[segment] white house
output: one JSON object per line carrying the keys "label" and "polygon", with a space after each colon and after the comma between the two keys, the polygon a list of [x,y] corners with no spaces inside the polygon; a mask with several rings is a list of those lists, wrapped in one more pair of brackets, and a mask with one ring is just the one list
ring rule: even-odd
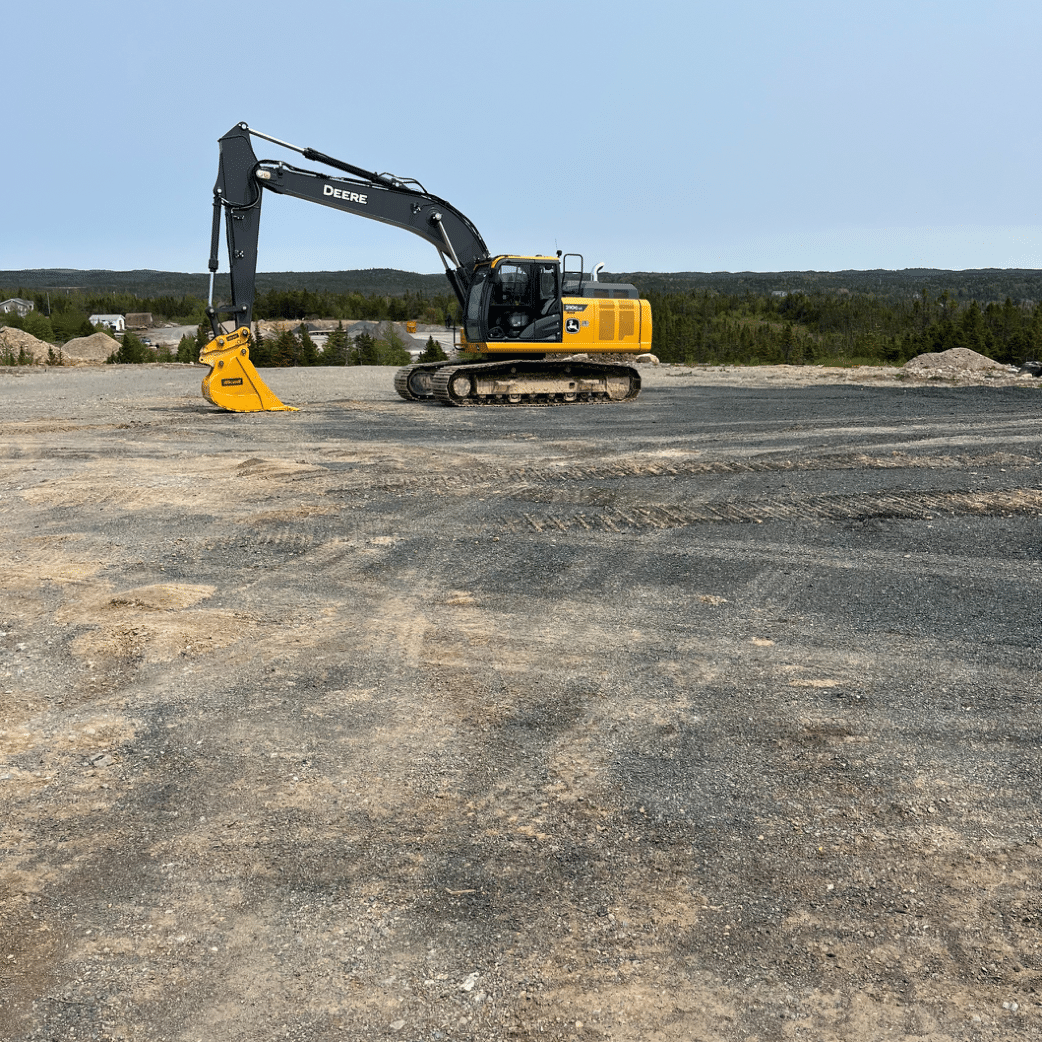
{"label": "white house", "polygon": [[89,322],[93,325],[104,325],[114,332],[125,332],[125,319],[123,315],[119,314],[95,314],[89,316]]}
{"label": "white house", "polygon": [[34,302],[20,298],[10,298],[0,302],[0,311],[5,313],[16,312],[20,316],[24,317],[28,312],[34,309]]}

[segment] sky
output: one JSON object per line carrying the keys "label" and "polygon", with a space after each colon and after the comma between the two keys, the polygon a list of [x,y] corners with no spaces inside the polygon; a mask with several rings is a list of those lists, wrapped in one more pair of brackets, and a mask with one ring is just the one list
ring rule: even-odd
{"label": "sky", "polygon": [[[6,114],[1,171],[0,270],[41,268],[206,270],[219,138],[237,122],[368,169],[416,178],[471,219],[493,253],[577,253],[616,272],[1042,268],[1042,145],[1038,59],[1042,47],[1042,5],[1036,0],[676,0],[526,0],[411,0],[282,2],[58,0],[5,13],[2,72]],[[390,268],[422,272],[443,270],[435,249],[407,232],[294,199],[268,195],[261,224],[259,271]],[[254,142],[258,157],[321,168],[262,140]]]}

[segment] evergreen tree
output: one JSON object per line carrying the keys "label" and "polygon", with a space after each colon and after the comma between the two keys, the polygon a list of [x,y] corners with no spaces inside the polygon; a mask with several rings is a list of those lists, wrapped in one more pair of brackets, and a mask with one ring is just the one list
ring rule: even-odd
{"label": "evergreen tree", "polygon": [[438,341],[433,338],[433,336],[429,336],[427,343],[423,352],[421,352],[417,359],[418,362],[428,362],[445,361],[448,357]]}
{"label": "evergreen tree", "polygon": [[322,364],[330,366],[341,366],[347,364],[348,348],[349,344],[347,335],[341,321],[336,330],[332,331],[328,336],[322,358]]}
{"label": "evergreen tree", "polygon": [[292,367],[298,364],[300,349],[299,341],[292,330],[285,329],[275,338],[271,348],[271,365],[277,367]]}
{"label": "evergreen tree", "polygon": [[1038,352],[1032,341],[1029,330],[1021,329],[1012,335],[1005,346],[1002,356],[998,360],[1008,364],[1021,365],[1026,361],[1038,358]]}
{"label": "evergreen tree", "polygon": [[392,323],[388,322],[378,343],[378,356],[379,360],[377,364],[401,366],[408,365],[411,361],[411,356],[406,348],[403,340]]}
{"label": "evergreen tree", "polygon": [[197,361],[199,353],[196,337],[185,335],[181,339],[178,345],[176,356],[176,361],[184,363],[189,363]]}
{"label": "evergreen tree", "polygon": [[9,366],[27,366],[36,364],[36,358],[34,353],[23,344],[19,346],[17,356],[14,352],[13,347],[5,346],[0,350],[0,365]]}
{"label": "evergreen tree", "polygon": [[1037,360],[1042,359],[1042,301],[1035,306],[1028,330],[1028,334],[1030,342],[1030,348],[1024,360]]}
{"label": "evergreen tree", "polygon": [[255,334],[251,337],[250,358],[255,367],[271,367],[275,365],[272,354],[272,340],[264,337],[259,325],[255,325]]}
{"label": "evergreen tree", "polygon": [[307,328],[301,325],[298,339],[299,345],[299,351],[296,364],[304,366],[316,366],[320,364],[321,360],[318,349],[316,345],[310,336]]}
{"label": "evergreen tree", "polygon": [[34,310],[24,316],[22,323],[22,330],[38,339],[49,342],[54,341],[54,332],[50,320],[38,311]]}
{"label": "evergreen tree", "polygon": [[77,309],[71,309],[60,311],[56,309],[50,319],[56,340],[63,342],[76,338],[93,335],[97,331],[90,322],[86,313]]}
{"label": "evergreen tree", "polygon": [[110,364],[140,364],[152,361],[153,357],[151,352],[133,332],[127,331],[124,335],[118,349],[105,360]]}
{"label": "evergreen tree", "polygon": [[380,358],[376,343],[373,337],[367,333],[360,333],[354,339],[355,346],[349,363],[353,365],[380,365]]}
{"label": "evergreen tree", "polygon": [[977,301],[973,300],[963,313],[959,321],[960,331],[959,346],[990,356],[991,352],[988,347],[994,347],[994,337],[990,330],[986,328],[983,314]]}

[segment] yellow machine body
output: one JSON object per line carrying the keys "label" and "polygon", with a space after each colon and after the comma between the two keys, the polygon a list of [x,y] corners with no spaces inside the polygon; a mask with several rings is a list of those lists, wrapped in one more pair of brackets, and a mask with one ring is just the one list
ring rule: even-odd
{"label": "yellow machine body", "polygon": [[[652,318],[650,302],[639,299],[609,299],[567,296],[562,299],[565,329],[560,343],[533,342],[530,349],[553,353],[645,353],[651,351],[652,337]],[[469,343],[461,329],[461,349],[491,355],[516,353],[521,345],[515,340]]]}
{"label": "yellow machine body", "polygon": [[[556,332],[549,337],[536,332],[532,338],[508,334],[479,342],[463,335],[465,350],[488,355],[512,355],[527,351],[549,354],[605,354],[650,352],[652,342],[652,319],[650,302],[638,298],[635,289],[627,284],[600,283],[592,278],[582,284],[581,296],[565,292],[559,299],[560,319]],[[503,255],[491,259],[487,266],[490,284],[505,267],[527,267],[532,274],[518,296],[507,303],[495,299],[486,289],[479,308],[477,294],[482,292],[480,285],[473,289],[468,303],[468,321],[464,323],[473,333],[477,323],[470,321],[476,311],[485,312],[482,328],[501,325],[501,313],[518,310],[528,321],[539,314],[550,315],[544,306],[548,298],[544,293],[535,301],[527,285],[537,280],[536,272],[557,268],[560,262],[558,257]]]}
{"label": "yellow machine body", "polygon": [[[652,331],[651,307],[648,301],[637,299],[604,299],[596,297],[566,297],[562,300],[565,326],[561,348],[568,351],[580,351],[592,354],[599,352],[623,352],[643,353],[651,351]],[[569,332],[569,320],[578,321],[578,328],[573,332]]]}
{"label": "yellow machine body", "polygon": [[209,342],[200,354],[199,361],[211,368],[202,381],[202,392],[205,398],[218,407],[233,412],[272,411],[297,411],[294,407],[285,405],[266,385],[249,359],[250,330],[246,327],[241,327],[232,333],[222,335]]}

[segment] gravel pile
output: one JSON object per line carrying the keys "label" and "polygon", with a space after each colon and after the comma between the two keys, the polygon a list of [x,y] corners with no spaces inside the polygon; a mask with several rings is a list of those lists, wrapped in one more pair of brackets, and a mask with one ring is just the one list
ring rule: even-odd
{"label": "gravel pile", "polygon": [[916,371],[929,370],[937,375],[949,375],[962,372],[978,373],[989,371],[1008,373],[1015,370],[973,350],[962,348],[954,348],[941,352],[932,352],[919,355],[907,362],[902,368],[906,371]]}
{"label": "gravel pile", "polygon": [[61,347],[63,364],[74,365],[105,362],[110,355],[119,348],[118,342],[107,334],[98,332],[86,337],[77,338],[69,341]]}
{"label": "gravel pile", "polygon": [[17,356],[23,349],[33,355],[37,362],[43,363],[47,358],[49,345],[28,333],[22,330],[12,327],[0,327],[0,352],[12,351]]}

